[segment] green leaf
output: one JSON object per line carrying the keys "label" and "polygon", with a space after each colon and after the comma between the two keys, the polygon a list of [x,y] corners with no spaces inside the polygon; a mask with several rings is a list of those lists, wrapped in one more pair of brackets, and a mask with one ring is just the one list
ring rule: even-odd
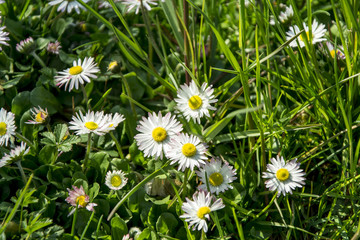
{"label": "green leaf", "polygon": [[39,106],[43,108],[47,108],[47,109],[50,114],[53,114],[62,109],[61,105],[55,96],[44,88],[42,87],[37,87],[31,91],[30,95],[30,99],[31,103],[35,106]]}
{"label": "green leaf", "polygon": [[111,232],[114,240],[121,240],[123,236],[124,235],[128,233],[128,229],[126,224],[124,220],[117,216],[111,219]]}
{"label": "green leaf", "polygon": [[57,156],[58,152],[57,148],[53,146],[44,146],[41,150],[39,154],[39,162],[43,164],[49,164],[55,161],[55,160]]}
{"label": "green leaf", "polygon": [[172,214],[168,212],[165,212],[161,214],[156,223],[156,227],[157,231],[163,234],[166,234],[173,233],[178,224],[178,221],[176,217]]}
{"label": "green leaf", "polygon": [[14,97],[12,101],[11,112],[13,112],[16,116],[20,116],[27,110],[31,107],[30,98],[30,93],[29,91],[25,91],[17,94],[15,98]]}

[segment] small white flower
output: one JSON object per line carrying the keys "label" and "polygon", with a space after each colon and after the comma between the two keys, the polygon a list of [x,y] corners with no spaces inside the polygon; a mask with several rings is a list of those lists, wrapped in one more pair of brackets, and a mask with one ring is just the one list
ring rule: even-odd
{"label": "small white flower", "polygon": [[[314,44],[318,42],[321,42],[326,40],[326,39],[322,37],[324,36],[326,32],[325,25],[323,24],[319,24],[315,18],[312,24],[312,31],[310,34],[308,26],[304,23],[303,24],[304,29],[307,37],[309,41],[310,35],[311,33],[312,39],[312,44]],[[289,31],[285,34],[287,34],[286,40],[289,40],[301,31],[297,25],[296,24],[294,27],[290,27]],[[302,35],[304,34],[302,33],[288,45],[292,46],[290,47],[297,47],[297,44],[296,39],[297,39],[301,48],[305,46],[304,40]]]}
{"label": "small white flower", "polygon": [[266,187],[271,191],[278,191],[277,197],[279,197],[281,193],[285,196],[287,192],[288,193],[292,194],[292,190],[293,190],[297,187],[302,187],[302,185],[305,185],[305,178],[303,177],[305,174],[301,168],[300,170],[300,163],[297,163],[297,158],[285,164],[284,158],[277,156],[277,159],[271,157],[271,164],[267,164],[267,172],[263,172],[263,178],[269,179],[265,183]]}
{"label": "small white flower", "polygon": [[330,54],[331,57],[334,58],[335,58],[335,56],[339,59],[345,59],[346,57],[344,53],[344,49],[343,46],[339,45],[338,44],[336,50],[334,46],[334,44],[333,46],[330,42],[326,42],[326,45]]}
{"label": "small white flower", "polygon": [[206,219],[210,220],[209,213],[224,208],[225,206],[220,198],[215,201],[214,202],[215,198],[210,195],[211,194],[200,190],[200,191],[194,193],[193,197],[193,201],[187,198],[186,199],[187,201],[183,203],[182,208],[185,213],[179,217],[184,218],[186,222],[189,222],[189,229],[193,224],[193,230],[197,229],[199,232],[202,228],[206,233],[208,229]]}
{"label": "small white flower", "polygon": [[26,143],[22,142],[21,141],[21,145],[16,147],[10,151],[10,153],[3,156],[0,161],[0,167],[2,167],[13,162],[15,162],[21,160],[21,158],[29,152],[30,148],[26,148]]}
{"label": "small white flower", "polygon": [[179,89],[177,94],[177,98],[174,99],[177,104],[177,108],[185,117],[188,122],[191,118],[199,123],[200,123],[200,119],[204,116],[210,117],[209,110],[216,110],[216,108],[209,105],[218,101],[213,94],[214,90],[205,83],[199,89],[196,84],[193,80],[189,85],[185,84],[181,86],[181,89]]}
{"label": "small white flower", "polygon": [[26,39],[21,41],[16,46],[16,50],[21,53],[26,54],[30,53],[36,49],[36,44],[33,39],[34,38],[30,37]]}
{"label": "small white flower", "polygon": [[5,41],[9,41],[10,40],[9,37],[6,37],[10,34],[8,32],[4,32],[5,26],[4,27],[0,27],[0,51],[2,50],[1,45],[4,45],[9,46],[9,44]]}
{"label": "small white flower", "polygon": [[115,129],[119,124],[125,120],[124,116],[121,114],[115,113],[114,115],[110,114],[106,114],[105,116],[107,117],[107,121],[106,126],[108,127],[103,130],[106,132],[110,132],[111,130],[115,130]]}
{"label": "small white flower", "polygon": [[115,169],[113,172],[109,171],[106,176],[105,183],[110,189],[115,190],[119,190],[123,188],[126,184],[128,180],[129,179],[125,177],[125,173],[120,170],[116,171]]}
{"label": "small white flower", "polygon": [[[68,13],[71,13],[74,8],[78,15],[79,13],[80,15],[80,9],[86,10],[82,5],[75,0],[53,0],[49,2],[49,5],[56,5],[60,4],[58,8],[57,9],[58,12],[64,12],[67,10]],[[84,3],[86,3],[90,1],[91,0],[83,0]]]}
{"label": "small white flower", "polygon": [[32,120],[30,120],[25,124],[41,124],[45,123],[49,115],[47,110],[45,107],[45,110],[43,109],[39,106],[38,108],[35,107],[31,109],[32,116]]}
{"label": "small white flower", "polygon": [[60,47],[61,48],[63,47],[59,44],[61,43],[56,40],[54,43],[48,43],[47,47],[47,51],[50,53],[59,55],[57,54],[59,54]]}
{"label": "small white flower", "polygon": [[[141,1],[139,0],[123,0],[122,3],[127,5],[129,6],[127,12],[131,11],[134,7],[136,9],[135,12],[135,14],[138,14],[141,7]],[[142,0],[142,1],[144,8],[148,10],[149,12],[151,9],[151,8],[150,4],[155,5],[157,5],[156,0]]]}
{"label": "small white flower", "polygon": [[205,164],[205,160],[207,160],[205,153],[207,151],[206,144],[202,143],[198,137],[191,135],[186,134],[188,133],[180,133],[172,138],[167,151],[166,152],[166,157],[173,161],[170,163],[173,164],[178,163],[179,165],[178,169],[183,171],[187,168],[190,168],[192,172],[195,166],[198,167],[201,165]]}
{"label": "small white flower", "polygon": [[[89,202],[90,198],[89,197],[85,192],[82,185],[80,188],[75,187],[77,186],[72,186],[74,190],[69,190],[71,189],[67,188],[69,195],[65,200],[67,202],[71,205],[75,207],[84,208],[84,207],[89,211],[95,211],[94,207],[98,205],[95,203],[91,203]],[[72,215],[75,212],[76,208],[74,208],[69,214],[68,216]]]}
{"label": "small white flower", "polygon": [[4,142],[7,147],[8,142],[11,137],[11,136],[15,135],[16,126],[15,125],[15,116],[12,112],[8,112],[3,108],[1,108],[0,113],[0,145],[4,145]]}
{"label": "small white flower", "polygon": [[[224,192],[228,189],[234,188],[229,184],[236,179],[236,173],[232,166],[230,166],[228,162],[223,163],[219,160],[211,159],[211,162],[207,162],[199,171],[195,171],[203,184],[197,187],[202,190],[207,190],[206,182],[210,183],[209,184],[209,189],[211,193],[219,194],[220,192]],[[206,180],[205,172],[207,176]]]}
{"label": "small white flower", "polygon": [[[292,6],[290,4],[290,7],[285,6],[285,11],[281,11],[278,17],[280,22],[283,23],[287,22],[290,18],[292,18],[294,14]],[[270,19],[270,23],[271,25],[275,25],[275,21],[274,16],[271,16]]]}
{"label": "small white flower", "polygon": [[[98,2],[100,3],[99,8],[107,8],[111,7],[111,5],[107,0],[103,0]],[[122,0],[114,0],[114,4],[115,2],[119,2]]]}
{"label": "small white flower", "polygon": [[155,113],[149,113],[148,118],[143,117],[141,122],[137,127],[137,131],[141,132],[134,137],[140,150],[144,152],[145,157],[151,156],[153,157],[162,159],[164,151],[166,152],[169,147],[170,139],[178,133],[182,131],[182,124],[175,119],[175,117],[168,113],[163,117],[160,111],[157,116]]}
{"label": "small white flower", "polygon": [[78,83],[83,84],[86,82],[90,83],[90,78],[97,78],[97,76],[93,74],[100,72],[99,71],[101,70],[96,66],[96,63],[94,63],[94,58],[90,57],[90,58],[85,57],[85,58],[82,64],[80,59],[78,59],[78,62],[74,61],[73,63],[73,67],[67,69],[58,73],[59,75],[55,77],[56,85],[60,87],[65,84],[65,91],[67,88],[69,84],[69,88],[68,91],[70,92],[73,88],[78,89],[80,84]]}
{"label": "small white flower", "polygon": [[5,0],[0,0],[0,4],[5,3]]}
{"label": "small white flower", "polygon": [[77,135],[85,134],[94,133],[97,135],[104,135],[107,128],[108,122],[108,118],[106,115],[105,117],[103,112],[94,112],[89,110],[86,114],[85,116],[81,113],[83,112],[76,113],[76,116],[73,116],[72,119],[73,121],[69,122],[70,126],[69,129],[71,130],[75,130]]}

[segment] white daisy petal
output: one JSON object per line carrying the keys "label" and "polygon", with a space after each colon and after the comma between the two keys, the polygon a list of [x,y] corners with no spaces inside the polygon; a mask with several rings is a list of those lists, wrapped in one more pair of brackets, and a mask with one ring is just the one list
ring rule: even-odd
{"label": "white daisy petal", "polygon": [[158,158],[162,159],[165,151],[169,148],[170,139],[174,137],[178,133],[182,131],[182,124],[175,119],[175,117],[168,113],[163,117],[160,111],[157,116],[155,113],[150,113],[148,118],[143,117],[141,122],[137,127],[137,131],[141,132],[134,137],[140,150],[144,152],[145,157],[153,156],[156,160]]}
{"label": "white daisy petal", "polygon": [[0,160],[0,168],[8,164],[21,160],[21,158],[29,152],[30,148],[26,148],[26,143],[22,142],[21,141],[21,145],[16,147],[15,148],[11,150],[9,154],[5,154]]}
{"label": "white daisy petal", "polygon": [[214,90],[205,83],[199,89],[196,84],[194,80],[188,85],[182,85],[178,91],[177,98],[174,99],[177,104],[177,108],[178,112],[182,113],[188,122],[191,119],[200,123],[200,119],[205,116],[210,117],[209,110],[217,110],[210,105],[217,102],[217,100],[213,94]]}
{"label": "white daisy petal", "polygon": [[216,200],[208,193],[204,191],[200,190],[200,191],[194,193],[193,197],[193,201],[187,198],[186,197],[186,202],[183,202],[182,209],[185,213],[179,217],[184,218],[186,222],[190,222],[189,229],[192,225],[194,230],[196,229],[200,231],[202,228],[206,233],[208,229],[206,219],[210,220],[209,219],[209,213],[223,208],[226,206],[222,202],[221,198]]}
{"label": "white daisy petal", "polygon": [[70,126],[69,127],[70,130],[75,130],[76,134],[78,135],[85,134],[94,133],[97,135],[103,135],[108,132],[107,131],[109,125],[108,124],[108,115],[104,115],[104,113],[102,112],[97,112],[95,113],[89,110],[86,114],[85,116],[81,113],[83,112],[76,113],[76,116],[73,116],[72,119],[73,121],[69,122]]}
{"label": "white daisy petal", "polygon": [[[318,42],[321,42],[326,40],[327,39],[323,38],[326,32],[325,25],[323,24],[319,24],[315,18],[312,24],[312,33],[309,32],[309,28],[304,22],[303,25],[307,38],[309,39],[310,34],[311,34],[312,37],[312,44],[314,44]],[[304,47],[305,45],[303,37],[304,34],[301,34],[289,44],[292,47],[297,47],[297,40],[299,43],[299,47]],[[296,26],[291,27],[287,33],[286,40],[290,39],[300,32],[300,31],[299,27],[295,25]]]}
{"label": "white daisy petal", "polygon": [[97,78],[96,75],[90,74],[92,73],[96,73],[100,71],[100,70],[96,65],[98,64],[94,63],[94,58],[90,57],[90,58],[85,57],[85,58],[82,64],[81,63],[81,59],[78,59],[78,63],[77,64],[75,60],[73,63],[73,67],[70,68],[60,72],[59,71],[57,76],[55,76],[55,81],[57,86],[62,87],[65,83],[65,91],[70,82],[70,86],[68,90],[70,92],[74,87],[75,85],[75,89],[79,89],[79,82],[83,85],[85,81],[90,83],[90,81],[89,77],[96,78]]}
{"label": "white daisy petal", "polygon": [[296,163],[296,159],[289,162],[285,164],[284,158],[277,156],[277,159],[273,158],[269,161],[272,163],[267,165],[267,172],[263,172],[263,178],[270,179],[265,182],[266,187],[271,191],[278,191],[277,198],[282,194],[285,196],[287,192],[288,193],[292,194],[292,190],[298,187],[302,187],[305,183],[305,178],[303,177],[305,174],[301,168],[300,170],[300,163]]}
{"label": "white daisy petal", "polygon": [[[211,193],[219,194],[220,192],[224,192],[228,189],[233,187],[229,185],[237,178],[235,177],[236,173],[234,169],[226,162],[222,164],[221,160],[211,159],[211,161],[206,163],[199,171],[195,171],[203,184],[197,187],[202,190],[207,190],[206,182],[210,183],[209,184],[209,189]],[[206,178],[207,175],[207,180]]]}
{"label": "white daisy petal", "polygon": [[113,171],[109,171],[106,176],[105,183],[110,189],[115,190],[119,190],[125,186],[128,180],[129,179],[125,177],[125,173],[120,170],[116,171],[115,170]]}
{"label": "white daisy petal", "polygon": [[206,144],[202,143],[198,137],[191,135],[186,134],[188,133],[180,133],[172,138],[168,148],[166,152],[166,157],[173,161],[170,163],[173,164],[178,163],[179,165],[178,169],[183,171],[187,168],[194,169],[194,167],[200,167],[200,165],[204,165],[207,158],[205,154],[207,150]]}
{"label": "white daisy petal", "polygon": [[15,125],[15,116],[12,112],[8,112],[3,108],[1,108],[0,113],[0,145],[4,145],[4,143],[7,147],[8,142],[11,137],[15,135],[16,126]]}
{"label": "white daisy petal", "polygon": [[[71,13],[74,8],[78,15],[79,13],[80,15],[80,8],[84,10],[86,10],[82,5],[75,0],[51,0],[49,3],[49,5],[56,5],[60,4],[58,8],[57,9],[58,12],[63,12],[68,11],[66,12]],[[84,3],[86,3],[90,1],[91,0],[83,0]]]}

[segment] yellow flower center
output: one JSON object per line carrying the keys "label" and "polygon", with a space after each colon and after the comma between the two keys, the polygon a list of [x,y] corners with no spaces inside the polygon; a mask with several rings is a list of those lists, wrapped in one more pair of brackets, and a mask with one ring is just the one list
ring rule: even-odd
{"label": "yellow flower center", "polygon": [[[308,30],[306,33],[306,35],[308,40],[309,40],[309,36],[310,34]],[[304,38],[303,40],[302,33],[300,36],[300,40],[304,42]],[[313,35],[311,35],[312,37],[313,39]]]}
{"label": "yellow flower center", "polygon": [[282,168],[278,170],[277,170],[276,174],[276,178],[281,181],[284,181],[288,179],[289,177],[289,171],[287,169],[283,168]]}
{"label": "yellow flower center", "polygon": [[209,183],[214,186],[218,186],[222,184],[223,182],[223,177],[220,173],[216,172],[215,172],[211,174],[209,178]]}
{"label": "yellow flower center", "polygon": [[87,205],[86,198],[84,195],[82,195],[76,198],[76,204],[78,204],[80,206],[85,207]]}
{"label": "yellow flower center", "polygon": [[195,110],[201,107],[202,103],[202,99],[197,95],[195,95],[191,97],[188,102],[189,107],[193,110]]}
{"label": "yellow flower center", "polygon": [[6,134],[7,130],[7,126],[5,122],[0,122],[0,136],[2,136]]}
{"label": "yellow flower center", "polygon": [[112,70],[114,68],[118,66],[118,65],[117,61],[113,61],[109,63],[111,64],[108,65],[108,70]]}
{"label": "yellow flower center", "polygon": [[209,207],[205,206],[202,207],[201,206],[197,212],[197,216],[201,219],[204,219],[204,215],[209,214],[211,211]]}
{"label": "yellow flower center", "polygon": [[44,112],[41,111],[37,113],[35,117],[35,121],[41,123],[43,123],[45,120],[47,116],[48,115]]}
{"label": "yellow flower center", "polygon": [[76,75],[81,73],[83,70],[84,69],[80,66],[75,66],[73,67],[72,67],[69,69],[69,73],[72,75]]}
{"label": "yellow flower center", "polygon": [[112,177],[111,180],[111,185],[115,187],[119,187],[121,185],[122,181],[121,177],[117,175],[116,175]]}
{"label": "yellow flower center", "polygon": [[183,145],[182,149],[182,153],[187,157],[191,157],[195,155],[197,150],[194,144],[188,143],[187,143]]}
{"label": "yellow flower center", "polygon": [[152,132],[152,136],[155,141],[160,142],[164,141],[167,137],[167,133],[165,129],[161,127],[159,127],[155,128]]}
{"label": "yellow flower center", "polygon": [[98,124],[94,122],[86,122],[85,125],[85,127],[89,129],[90,130],[94,130],[98,128]]}
{"label": "yellow flower center", "polygon": [[111,127],[115,124],[110,124],[109,127]]}

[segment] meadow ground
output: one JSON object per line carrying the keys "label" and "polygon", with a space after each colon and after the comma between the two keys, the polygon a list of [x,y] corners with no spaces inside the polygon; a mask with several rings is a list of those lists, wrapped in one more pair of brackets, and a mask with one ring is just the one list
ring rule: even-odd
{"label": "meadow ground", "polygon": [[194,239],[358,239],[360,235],[359,155],[360,151],[360,70],[359,52],[360,26],[360,2],[356,0],[292,0],[288,1],[252,0],[0,0],[0,239],[134,239]]}

